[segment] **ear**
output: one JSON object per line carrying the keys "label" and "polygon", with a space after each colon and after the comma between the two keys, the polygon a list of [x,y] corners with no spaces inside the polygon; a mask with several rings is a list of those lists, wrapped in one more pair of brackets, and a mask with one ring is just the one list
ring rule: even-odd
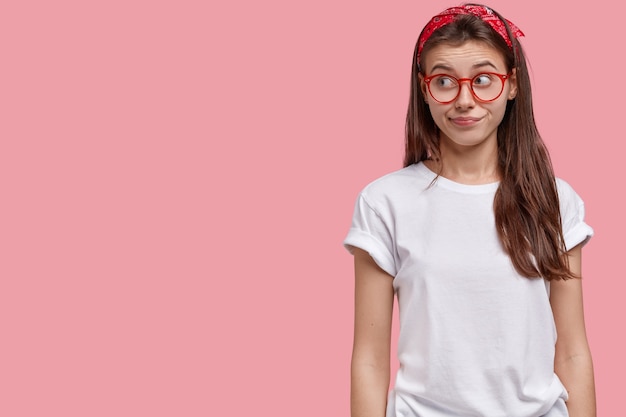
{"label": "ear", "polygon": [[418,73],[418,80],[420,87],[420,89],[424,98],[424,100],[428,105],[428,100],[429,96],[426,83],[424,82],[424,78],[422,74],[423,73]]}
{"label": "ear", "polygon": [[509,78],[510,88],[508,96],[508,100],[512,100],[516,97],[518,89],[516,73],[516,68],[513,68],[511,72],[511,76]]}

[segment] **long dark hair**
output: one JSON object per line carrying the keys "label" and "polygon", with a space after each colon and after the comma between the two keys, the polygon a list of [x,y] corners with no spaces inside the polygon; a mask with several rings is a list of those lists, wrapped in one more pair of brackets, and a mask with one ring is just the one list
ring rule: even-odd
{"label": "long dark hair", "polygon": [[[529,278],[542,277],[548,280],[575,278],[570,270],[563,236],[556,182],[548,151],[538,131],[533,114],[531,87],[525,56],[521,45],[512,35],[506,20],[494,11],[506,27],[513,46],[509,47],[503,38],[485,22],[473,15],[460,15],[451,23],[436,30],[429,38],[423,48],[420,59],[427,55],[429,50],[438,45],[459,45],[471,40],[483,42],[501,52],[509,71],[516,68],[517,96],[508,102],[506,112],[497,132],[498,154],[498,168],[501,181],[494,200],[495,223],[501,243],[510,257],[515,268],[521,275]],[[406,122],[404,167],[427,159],[440,160],[439,131],[431,115],[418,79],[421,64],[418,60],[418,45],[416,44],[412,66],[410,98]]]}

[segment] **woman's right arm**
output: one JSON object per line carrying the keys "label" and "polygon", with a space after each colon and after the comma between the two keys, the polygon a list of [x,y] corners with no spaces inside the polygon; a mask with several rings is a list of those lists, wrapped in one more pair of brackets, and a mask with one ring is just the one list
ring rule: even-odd
{"label": "woman's right arm", "polygon": [[390,379],[390,343],[392,322],[394,294],[393,287],[393,278],[379,267],[367,252],[355,247],[354,251],[355,273],[355,317],[354,338],[351,368],[351,417],[384,417],[386,412],[386,405]]}

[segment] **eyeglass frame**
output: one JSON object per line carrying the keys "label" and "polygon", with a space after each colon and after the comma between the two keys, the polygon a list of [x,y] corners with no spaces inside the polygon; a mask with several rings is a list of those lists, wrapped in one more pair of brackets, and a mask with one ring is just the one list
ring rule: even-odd
{"label": "eyeglass frame", "polygon": [[[505,74],[501,74],[493,72],[482,72],[471,78],[457,78],[451,75],[444,73],[438,73],[423,77],[423,81],[426,83],[429,95],[437,102],[440,104],[449,104],[456,100],[460,95],[462,86],[461,83],[466,81],[470,82],[470,91],[473,97],[478,101],[484,103],[492,102],[498,99],[502,94],[506,80],[510,79],[512,72]],[[478,97],[475,93],[471,82],[478,77],[485,74],[494,75],[498,77],[501,81],[501,90],[495,98],[488,100],[484,100]],[[457,81],[458,87],[458,91],[454,98],[448,101],[440,101],[435,98],[430,89],[430,83],[436,76],[446,76]]]}

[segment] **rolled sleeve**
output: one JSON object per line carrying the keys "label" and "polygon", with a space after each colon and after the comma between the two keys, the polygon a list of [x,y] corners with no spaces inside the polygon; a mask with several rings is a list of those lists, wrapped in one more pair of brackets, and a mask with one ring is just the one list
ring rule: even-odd
{"label": "rolled sleeve", "polygon": [[562,224],[566,250],[569,250],[580,244],[586,244],[594,234],[593,229],[585,221],[585,206],[583,201],[570,185],[563,180],[559,180],[557,184],[558,185]]}
{"label": "rolled sleeve", "polygon": [[356,203],[352,221],[352,225],[343,243],[345,248],[352,253],[354,248],[359,248],[367,252],[373,259],[379,267],[391,276],[395,276],[397,271],[393,254],[393,239],[386,221],[382,217],[367,201],[363,193],[361,193]]}

